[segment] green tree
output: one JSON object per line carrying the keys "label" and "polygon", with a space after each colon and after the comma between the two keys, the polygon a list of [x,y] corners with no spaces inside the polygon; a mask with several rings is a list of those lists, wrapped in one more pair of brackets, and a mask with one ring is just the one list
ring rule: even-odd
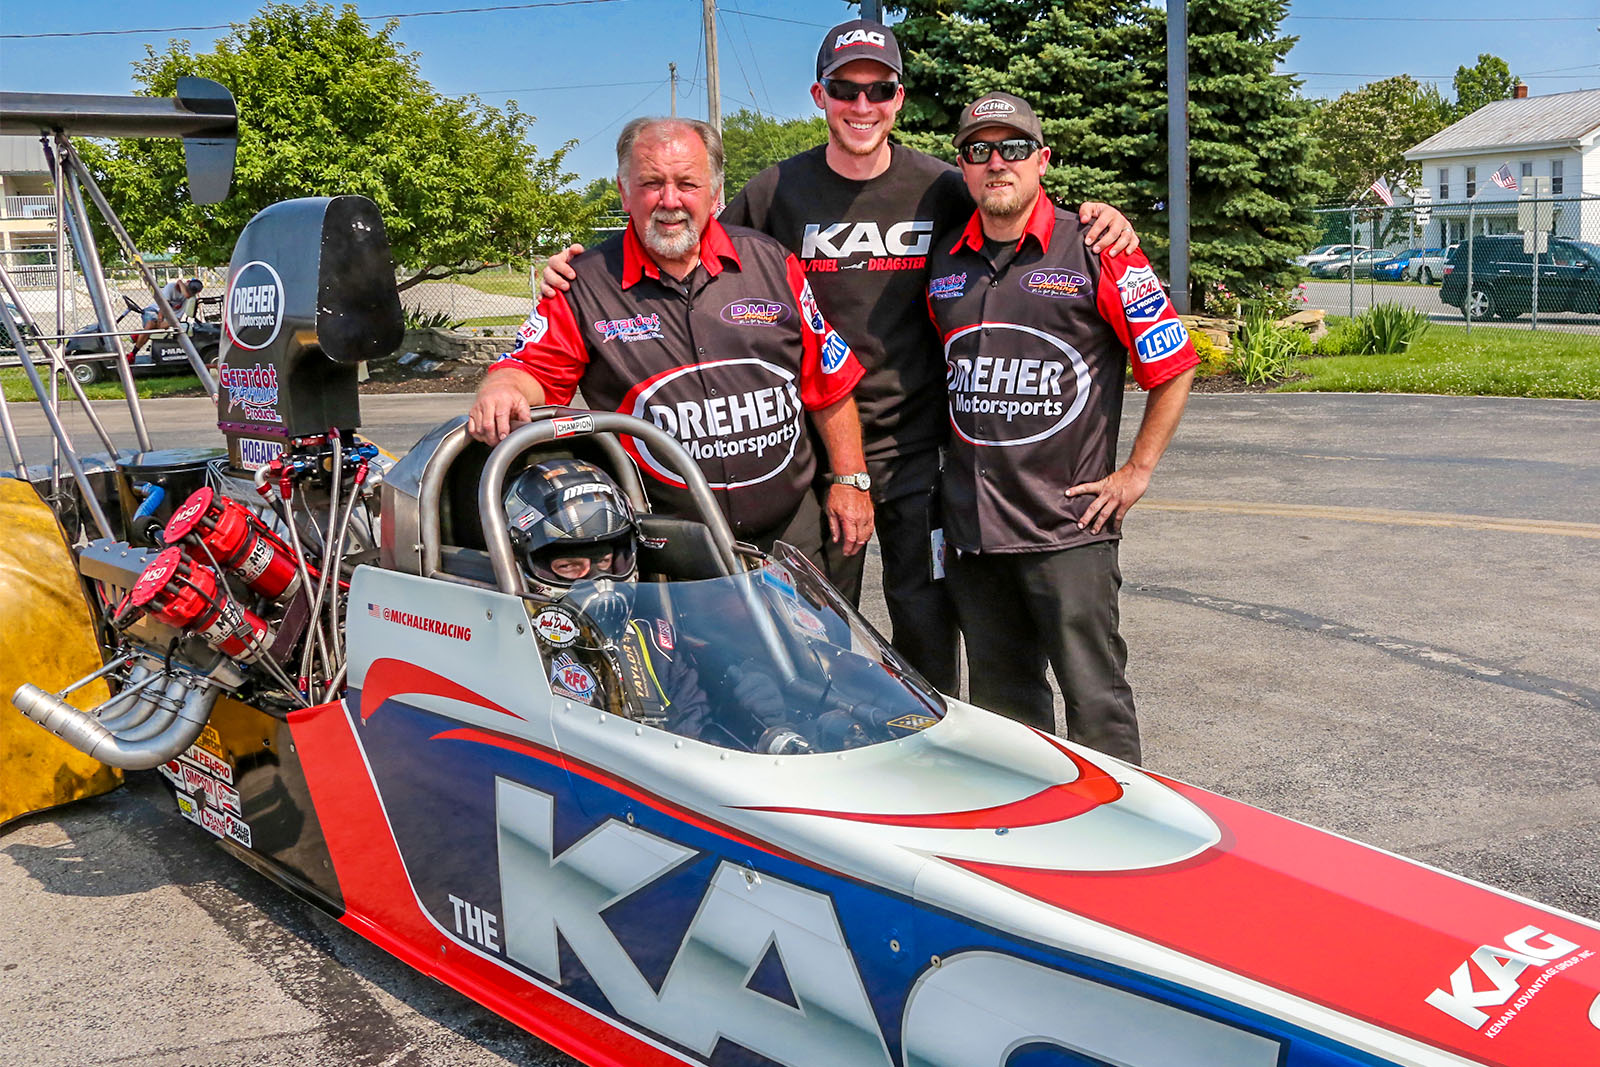
{"label": "green tree", "polygon": [[726,159],[725,196],[730,201],[749,179],[770,165],[825,142],[827,138],[826,121],[820,114],[812,118],[783,120],[772,118],[746,108],[741,109],[724,118],[723,135]]}
{"label": "green tree", "polygon": [[1511,98],[1518,79],[1512,74],[1506,61],[1492,54],[1479,54],[1476,64],[1472,67],[1458,66],[1453,82],[1456,101],[1450,113],[1451,121],[1459,120],[1491,102]]}
{"label": "green tree", "polygon": [[1406,160],[1403,153],[1449,124],[1449,106],[1435,85],[1419,83],[1407,74],[1366,84],[1316,108],[1312,125],[1317,164],[1330,176],[1333,195],[1347,203],[1364,195],[1374,180],[1383,176],[1393,188],[1414,187],[1420,183],[1420,165]]}
{"label": "green tree", "polygon": [[[986,90],[1012,90],[1034,104],[1054,154],[1045,187],[1062,204],[1102,198],[1134,218],[1151,258],[1164,270],[1169,248],[1164,208],[1167,196],[1165,11],[1140,0],[910,0],[896,5],[907,16],[895,32],[906,54],[908,99],[900,124],[905,142],[952,159],[949,142],[960,108]],[[1310,107],[1294,97],[1294,81],[1273,71],[1295,41],[1277,34],[1287,0],[1192,0],[1189,4],[1191,247],[1191,280],[1197,294],[1220,283],[1241,294],[1285,286],[1296,279],[1287,261],[1316,234],[1310,210],[1325,180],[1309,162],[1305,126]]]}
{"label": "green tree", "polygon": [[140,248],[175,249],[182,257],[213,264],[226,261],[241,229],[256,212],[277,201],[296,197],[361,193],[380,207],[396,263],[409,274],[400,287],[479,270],[560,246],[587,228],[599,208],[568,187],[574,177],[561,169],[569,145],[543,156],[526,139],[534,119],[511,106],[504,111],[483,105],[476,97],[442,98],[418,74],[418,57],[395,38],[397,21],[372,31],[350,5],[339,9],[310,0],[302,6],[270,4],[218,41],[213,52],[195,55],[183,41],[134,63],[136,78],[149,95],[172,96],[177,76],[193,74],[215,79],[233,92],[241,115],[237,163],[231,195],[220,205],[195,205],[182,194],[184,172],[181,145],[175,140],[144,139],[85,146],[84,155]]}

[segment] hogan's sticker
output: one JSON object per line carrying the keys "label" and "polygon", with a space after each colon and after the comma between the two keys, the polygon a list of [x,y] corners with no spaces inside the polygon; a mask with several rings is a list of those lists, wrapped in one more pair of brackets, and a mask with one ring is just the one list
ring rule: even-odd
{"label": "hogan's sticker", "polygon": [[565,611],[556,607],[549,607],[540,611],[533,619],[533,628],[538,637],[554,647],[567,647],[577,640],[579,628],[575,619]]}
{"label": "hogan's sticker", "polygon": [[255,470],[267,465],[285,451],[284,441],[249,438],[239,438],[237,443],[239,447],[239,464],[242,469]]}

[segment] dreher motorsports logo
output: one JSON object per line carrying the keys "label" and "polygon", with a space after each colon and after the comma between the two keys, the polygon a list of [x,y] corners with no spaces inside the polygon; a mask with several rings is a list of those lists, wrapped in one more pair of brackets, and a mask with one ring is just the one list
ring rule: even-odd
{"label": "dreher motorsports logo", "polygon": [[775,326],[787,320],[791,310],[788,305],[780,301],[759,299],[743,299],[731,302],[724,307],[720,314],[722,321],[734,325]]}
{"label": "dreher motorsports logo", "polygon": [[1016,113],[1016,107],[1008,101],[1000,99],[989,99],[978,102],[972,109],[971,113],[974,118],[1010,115]]}
{"label": "dreher motorsports logo", "polygon": [[[713,489],[731,489],[756,484],[774,477],[787,468],[803,435],[803,409],[798,380],[792,371],[757,357],[743,357],[672,368],[635,386],[618,407],[619,412],[648,420],[675,437],[702,469]],[[647,443],[630,437],[627,442],[648,474],[677,487],[683,481],[649,451]],[[825,368],[830,356],[825,342],[822,359]],[[849,350],[840,339],[841,362]]]}
{"label": "dreher motorsports logo", "polygon": [[283,323],[285,287],[274,267],[264,261],[256,260],[245,264],[231,279],[225,301],[226,307],[225,324],[229,335],[235,344],[248,350],[259,351],[270,345],[279,334]]}

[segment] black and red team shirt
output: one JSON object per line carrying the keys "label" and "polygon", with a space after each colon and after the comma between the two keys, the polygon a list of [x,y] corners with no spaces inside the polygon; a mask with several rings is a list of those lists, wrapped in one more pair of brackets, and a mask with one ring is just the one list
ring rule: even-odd
{"label": "black and red team shirt", "polygon": [[[890,165],[882,175],[861,182],[843,177],[827,165],[824,145],[799,154],[762,171],[748,182],[720,216],[723,222],[750,226],[772,236],[797,256],[828,319],[850,343],[867,373],[854,393],[861,413],[865,452],[869,462],[934,451],[944,438],[944,390],[937,338],[924,311],[929,253],[939,244],[948,245],[974,208],[960,174],[947,163],[900,145],[891,145]],[[894,485],[878,484],[875,472],[874,496],[882,500],[897,495]]]}
{"label": "black and red team shirt", "polygon": [[1040,195],[1019,242],[986,256],[980,217],[975,213],[954,246],[939,246],[931,258],[926,304],[944,345],[950,438],[943,479],[944,518],[948,542],[965,551],[1026,553],[1117,539],[1109,524],[1097,535],[1075,526],[1094,497],[1065,497],[1067,487],[1104,478],[1113,471],[1128,360],[1138,384],[1149,390],[1195,366],[1199,360],[1187,333],[1144,254],[1094,254],[1084,244],[1079,219]]}
{"label": "black and red team shirt", "polygon": [[[702,238],[699,264],[682,283],[660,272],[631,228],[570,261],[577,275],[569,292],[541,300],[519,332],[517,347],[494,364],[490,373],[529,373],[543,385],[548,404],[568,404],[580,385],[588,405],[646,419],[674,435],[697,461],[737,536],[768,533],[791,517],[815,477],[817,463],[804,415],[847,399],[864,372],[847,344],[824,321],[796,259],[769,237],[740,227],[726,228],[713,219]],[[686,487],[642,442],[626,437],[622,442],[638,463],[657,511],[692,517],[696,514]]]}

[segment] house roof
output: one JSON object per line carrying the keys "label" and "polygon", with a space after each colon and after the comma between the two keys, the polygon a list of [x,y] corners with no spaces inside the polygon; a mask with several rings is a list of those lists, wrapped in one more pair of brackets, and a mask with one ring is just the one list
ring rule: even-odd
{"label": "house roof", "polygon": [[1600,88],[1548,95],[1496,101],[1486,105],[1409,149],[1405,154],[1407,159],[1426,158],[1489,149],[1563,145],[1577,148],[1593,142],[1600,131]]}

